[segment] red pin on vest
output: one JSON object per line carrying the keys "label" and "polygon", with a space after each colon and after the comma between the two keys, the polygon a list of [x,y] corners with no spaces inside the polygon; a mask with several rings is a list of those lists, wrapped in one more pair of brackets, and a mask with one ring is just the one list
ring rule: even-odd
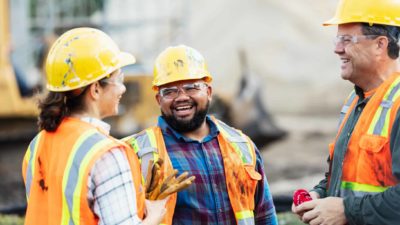
{"label": "red pin on vest", "polygon": [[312,200],[311,196],[310,195],[307,190],[301,189],[299,189],[295,191],[293,195],[293,202],[295,206],[297,206],[305,202]]}

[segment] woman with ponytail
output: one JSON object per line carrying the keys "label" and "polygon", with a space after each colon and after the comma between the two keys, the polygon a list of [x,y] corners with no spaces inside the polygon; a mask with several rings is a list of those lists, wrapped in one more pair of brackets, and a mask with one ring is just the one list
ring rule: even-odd
{"label": "woman with ponytail", "polygon": [[126,89],[123,83],[124,76],[120,67],[135,63],[133,55],[121,51],[109,36],[99,30],[90,28],[77,28],[69,31],[62,35],[51,48],[46,63],[46,70],[48,94],[40,101],[39,132],[31,142],[24,157],[23,170],[27,200],[26,225],[82,224],[159,224],[165,213],[165,201],[152,202],[145,207],[144,191],[142,186],[139,161],[133,150],[125,144],[109,135],[110,126],[101,119],[118,114],[119,100]]}

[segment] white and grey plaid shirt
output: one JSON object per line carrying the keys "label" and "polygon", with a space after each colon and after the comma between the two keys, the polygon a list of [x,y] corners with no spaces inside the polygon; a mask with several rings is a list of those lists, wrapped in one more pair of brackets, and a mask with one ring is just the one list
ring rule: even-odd
{"label": "white and grey plaid shirt", "polygon": [[[118,224],[129,225],[133,225],[142,224],[137,214],[135,187],[134,188],[130,167],[125,152],[119,148],[114,148],[103,155],[100,159],[96,161],[90,172],[87,183],[88,187],[88,191],[87,196],[89,204],[94,213],[98,216],[100,225],[114,225]],[[92,118],[82,118],[82,120],[88,122],[97,127],[107,132],[110,130],[110,126],[103,121]]]}

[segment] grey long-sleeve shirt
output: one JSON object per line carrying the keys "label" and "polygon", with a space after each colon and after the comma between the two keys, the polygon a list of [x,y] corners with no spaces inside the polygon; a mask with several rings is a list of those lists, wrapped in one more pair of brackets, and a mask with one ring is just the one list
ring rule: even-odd
{"label": "grey long-sleeve shirt", "polygon": [[[360,224],[389,225],[400,224],[400,182],[397,185],[381,193],[374,195],[368,195],[361,197],[350,196],[344,198],[345,213],[349,224]],[[325,178],[319,184],[314,187],[314,191],[318,192],[321,197],[332,196],[338,196],[340,187],[342,172],[342,163],[347,150],[348,142],[362,112],[368,102],[369,98],[364,98],[364,93],[357,86],[355,89],[359,99],[357,103],[343,127],[335,145],[335,151],[332,159],[328,159],[328,162],[333,159],[332,164],[330,186],[327,191],[327,172]],[[400,112],[398,112],[390,135],[390,147],[392,155],[392,161],[387,163],[392,163],[392,170],[395,177],[400,181]]]}

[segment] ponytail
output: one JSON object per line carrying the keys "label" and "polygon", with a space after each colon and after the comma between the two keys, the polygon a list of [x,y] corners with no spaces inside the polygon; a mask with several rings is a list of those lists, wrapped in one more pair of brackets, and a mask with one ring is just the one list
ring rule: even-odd
{"label": "ponytail", "polygon": [[64,117],[68,116],[73,112],[77,112],[81,111],[85,109],[84,104],[84,97],[85,93],[88,88],[85,87],[81,89],[77,89],[67,92],[54,92],[50,91],[43,99],[39,101],[39,107],[40,111],[39,118],[38,122],[39,130],[45,130],[51,132],[56,130],[64,118]]}
{"label": "ponytail", "polygon": [[67,92],[49,92],[45,98],[39,101],[39,107],[40,111],[39,118],[38,122],[39,130],[54,131],[56,130],[64,117],[68,114],[68,110],[66,104]]}

